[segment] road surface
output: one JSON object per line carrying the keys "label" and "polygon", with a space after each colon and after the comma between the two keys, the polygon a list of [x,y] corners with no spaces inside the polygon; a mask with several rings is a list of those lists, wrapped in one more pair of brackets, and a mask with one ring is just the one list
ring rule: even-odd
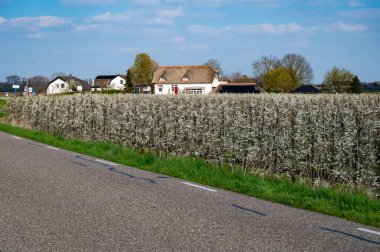
{"label": "road surface", "polygon": [[175,251],[380,251],[380,230],[337,218],[285,206],[246,196],[116,164],[49,146],[0,132],[0,251]]}

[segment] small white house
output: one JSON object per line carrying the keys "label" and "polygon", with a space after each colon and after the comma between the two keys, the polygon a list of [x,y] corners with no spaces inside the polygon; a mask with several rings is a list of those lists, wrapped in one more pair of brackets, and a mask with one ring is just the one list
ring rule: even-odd
{"label": "small white house", "polygon": [[103,90],[107,90],[111,89],[116,90],[124,90],[125,85],[126,83],[126,79],[124,75],[98,75],[95,79],[93,89],[97,91]]}
{"label": "small white house", "polygon": [[165,66],[161,67],[154,72],[152,83],[154,87],[154,93],[158,95],[177,94],[208,94],[220,84],[219,76],[217,71],[210,66],[206,65],[199,65],[197,66]]}
{"label": "small white house", "polygon": [[47,90],[47,94],[56,94],[69,92],[78,91],[85,91],[90,90],[90,88],[87,82],[85,81],[70,75],[71,76],[59,76],[50,82],[49,82]]}

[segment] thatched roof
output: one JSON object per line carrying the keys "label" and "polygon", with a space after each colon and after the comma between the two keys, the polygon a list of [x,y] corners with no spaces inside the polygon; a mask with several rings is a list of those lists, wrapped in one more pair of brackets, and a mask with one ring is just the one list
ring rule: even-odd
{"label": "thatched roof", "polygon": [[185,84],[186,83],[212,83],[216,75],[218,74],[217,71],[210,66],[206,65],[200,65],[198,66],[163,66],[158,69],[154,72],[152,83],[154,84],[177,83]]}

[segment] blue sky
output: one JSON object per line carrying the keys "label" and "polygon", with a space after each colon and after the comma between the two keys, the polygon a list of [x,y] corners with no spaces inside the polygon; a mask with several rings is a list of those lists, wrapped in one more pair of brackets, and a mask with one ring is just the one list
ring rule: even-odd
{"label": "blue sky", "polygon": [[279,58],[288,53],[302,54],[310,63],[314,71],[314,83],[320,83],[326,71],[334,66],[343,67],[358,75],[361,80],[369,82],[380,80],[380,0],[206,0],[35,0],[31,1],[19,0],[0,0],[0,52],[1,58],[0,81],[5,81],[6,76],[14,74],[30,77],[36,75],[43,75],[50,77],[52,73],[59,72],[70,73],[82,79],[94,78],[99,74],[123,73],[132,65],[136,54],[143,52],[148,54],[161,65],[187,65],[204,64],[209,58],[217,59],[226,73],[239,71],[249,75],[253,75],[251,63],[261,56],[275,55]]}

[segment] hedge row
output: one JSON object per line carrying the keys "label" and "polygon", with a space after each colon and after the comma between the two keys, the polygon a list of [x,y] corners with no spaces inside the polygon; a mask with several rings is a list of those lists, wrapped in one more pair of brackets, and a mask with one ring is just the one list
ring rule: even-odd
{"label": "hedge row", "polygon": [[292,176],[299,176],[316,183],[325,180],[332,182],[342,182],[368,186],[376,190],[379,190],[380,162],[380,95],[226,95],[204,96],[99,95],[87,94],[70,96],[41,96],[29,98],[15,98],[9,100],[8,111],[10,123],[67,137],[93,141],[107,141],[159,152],[194,156],[218,162],[241,166],[246,172],[254,171],[276,173],[287,173]]}

